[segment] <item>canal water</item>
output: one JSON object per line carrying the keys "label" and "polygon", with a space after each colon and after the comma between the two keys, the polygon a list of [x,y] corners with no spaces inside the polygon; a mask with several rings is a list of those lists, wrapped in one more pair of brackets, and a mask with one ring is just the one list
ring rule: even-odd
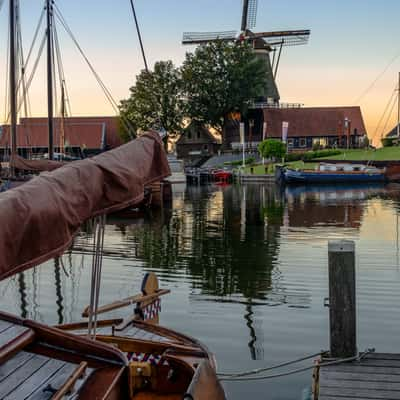
{"label": "canal water", "polygon": [[[328,294],[327,245],[329,240],[350,239],[356,241],[358,337],[360,351],[373,346],[380,352],[400,351],[400,264],[398,215],[400,207],[400,186],[324,187],[299,187],[283,190],[270,185],[175,187],[173,208],[138,216],[135,220],[109,218],[106,229],[105,253],[100,304],[136,294],[145,271],[156,271],[162,287],[172,290],[162,301],[161,324],[194,336],[203,341],[217,356],[219,372],[232,372],[264,367],[318,352],[329,347],[328,310],[323,304]],[[82,232],[71,249],[63,256],[63,263],[52,261],[0,284],[0,309],[48,323],[64,323],[77,320],[89,300],[91,232]],[[229,400],[240,400],[250,393],[254,399],[303,399],[309,396],[312,371],[262,381],[230,382],[224,383]],[[289,368],[311,365],[311,361],[307,361]],[[110,316],[124,315],[124,310],[119,310]]]}

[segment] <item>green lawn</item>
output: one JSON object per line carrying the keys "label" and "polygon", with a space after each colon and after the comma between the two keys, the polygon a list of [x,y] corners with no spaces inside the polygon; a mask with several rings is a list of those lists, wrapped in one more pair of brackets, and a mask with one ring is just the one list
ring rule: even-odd
{"label": "green lawn", "polygon": [[[341,155],[318,158],[318,160],[324,160],[328,159],[332,160],[355,161],[377,161],[396,160],[400,160],[400,146],[395,146],[391,147],[386,147],[374,150],[353,149],[349,150],[343,150]],[[305,163],[302,161],[296,161],[294,162],[286,163],[286,165],[294,169],[314,169],[317,163]],[[255,165],[251,167],[247,166],[244,171],[249,174],[251,173],[251,168],[253,168],[253,173],[257,175],[265,174],[265,165]],[[268,173],[272,174],[274,173],[275,165],[269,163]]]}
{"label": "green lawn", "polygon": [[[251,172],[251,168],[253,168],[253,174],[257,175],[261,175],[266,174],[265,170],[266,165],[268,168],[268,172],[266,173],[272,174],[274,173],[275,168],[275,164],[264,165],[260,164],[262,165],[247,166],[244,170],[246,174],[250,174]],[[294,161],[296,162],[285,163],[285,165],[291,168],[296,169],[314,169],[317,164],[318,163],[305,163],[302,161]]]}
{"label": "green lawn", "polygon": [[363,161],[361,160],[371,161],[400,160],[400,146],[394,146],[392,147],[386,147],[375,150],[365,150],[361,149],[347,150],[343,150],[342,154],[337,156],[333,156],[320,158],[320,160],[327,159],[347,160],[352,161]]}

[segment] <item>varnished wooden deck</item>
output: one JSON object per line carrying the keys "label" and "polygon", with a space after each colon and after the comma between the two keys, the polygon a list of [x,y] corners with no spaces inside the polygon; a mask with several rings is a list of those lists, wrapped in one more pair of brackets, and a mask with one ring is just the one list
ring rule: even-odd
{"label": "varnished wooden deck", "polygon": [[[115,331],[114,336],[120,336],[128,338],[144,340],[164,343],[173,342],[170,338],[153,333],[141,328],[133,326],[129,326],[121,331]],[[104,327],[99,327],[95,330],[97,335],[101,335],[112,336],[112,326],[106,326]],[[87,334],[87,329],[77,329],[75,330],[70,330],[70,332],[79,335],[83,335]]]}
{"label": "varnished wooden deck", "polygon": [[400,400],[400,354],[373,353],[369,354],[359,362],[354,362],[324,367],[320,368],[319,377],[319,400],[369,400],[373,399],[386,400]]}
{"label": "varnished wooden deck", "polygon": [[[7,361],[0,365],[0,400],[47,400],[52,398],[55,392],[60,389],[79,365],[64,361],[20,350]],[[14,324],[0,319],[0,348],[3,352],[16,341],[27,335],[31,330],[23,326]],[[83,378],[78,380],[73,390],[63,398],[66,400],[75,398],[81,385],[87,380],[92,370],[88,369]]]}

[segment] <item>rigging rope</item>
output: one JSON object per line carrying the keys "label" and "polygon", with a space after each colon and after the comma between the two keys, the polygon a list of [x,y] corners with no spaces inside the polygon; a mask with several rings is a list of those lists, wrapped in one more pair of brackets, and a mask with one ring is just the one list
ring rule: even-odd
{"label": "rigging rope", "polygon": [[89,313],[88,332],[88,336],[95,340],[96,336],[97,319],[99,300],[101,277],[104,243],[104,239],[106,216],[104,213],[103,215],[99,216],[94,219],[93,251],[92,266],[92,274],[91,287],[90,300]]}
{"label": "rigging rope", "polygon": [[66,83],[65,73],[63,64],[62,57],[61,49],[58,37],[58,33],[56,28],[56,24],[54,24],[54,40],[56,57],[58,70],[59,79],[60,87],[64,90],[65,98],[64,97],[65,102],[64,106],[61,107],[66,107],[66,114],[68,115],[72,115],[69,99],[69,95]]}
{"label": "rigging rope", "polygon": [[376,138],[378,131],[379,128],[382,122],[385,117],[386,113],[390,106],[393,100],[396,93],[396,91],[397,85],[396,85],[388,102],[385,107],[384,111],[376,127],[374,134],[373,133],[372,141]]}
{"label": "rigging rope", "polygon": [[382,139],[385,132],[387,128],[387,126],[389,122],[390,117],[392,116],[393,110],[397,102],[396,100],[397,100],[395,96],[393,99],[393,101],[390,110],[387,115],[387,117],[384,125],[381,132],[380,138]]}
{"label": "rigging rope", "polygon": [[400,53],[397,54],[397,55],[393,57],[390,61],[378,75],[373,81],[359,97],[354,100],[353,104],[358,104],[361,100],[375,85],[378,81],[386,72],[393,63],[400,57]]}
{"label": "rigging rope", "polygon": [[[68,24],[57,5],[54,5],[55,14],[58,19],[65,30],[75,45],[88,66],[103,91],[104,94],[116,113],[119,114],[119,107],[109,90],[101,79],[99,75],[96,71],[81,47],[73,33]],[[133,137],[131,132],[134,132],[133,126],[129,120],[121,116],[121,121],[124,125],[124,127],[128,132],[132,139]]]}
{"label": "rigging rope", "polygon": [[[357,356],[345,358],[337,360],[320,363],[318,365],[314,365],[300,368],[285,372],[276,374],[261,376],[244,376],[240,377],[230,376],[224,376],[218,379],[221,381],[233,381],[231,382],[240,381],[253,381],[269,379],[277,378],[295,374],[303,372],[309,370],[311,370],[317,367],[321,368],[329,366],[336,365],[353,361],[360,361],[366,356],[371,353],[375,352],[375,349],[368,349],[361,354]],[[257,374],[257,372],[253,373],[250,370],[249,373],[245,373],[248,375]]]}

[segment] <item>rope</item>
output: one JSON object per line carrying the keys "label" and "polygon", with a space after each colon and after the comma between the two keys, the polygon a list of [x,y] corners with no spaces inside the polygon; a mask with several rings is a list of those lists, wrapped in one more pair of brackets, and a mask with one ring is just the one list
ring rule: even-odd
{"label": "rope", "polygon": [[365,95],[374,87],[378,80],[382,77],[392,64],[396,61],[399,56],[400,58],[400,53],[398,53],[398,54],[394,56],[381,72],[378,75],[373,81],[364,91],[358,98],[357,97],[353,103],[354,104],[358,104]]}
{"label": "rope", "polygon": [[372,140],[374,140],[377,135],[378,131],[379,128],[382,122],[385,117],[386,113],[388,110],[393,100],[396,93],[397,84],[395,88],[396,89],[394,89],[390,98],[388,102],[385,107],[384,111],[376,127],[375,131],[373,135]]}
{"label": "rope", "polygon": [[91,290],[90,297],[89,313],[88,336],[95,340],[96,336],[97,320],[97,315],[99,300],[101,276],[104,242],[105,222],[107,216],[103,215],[98,217],[94,220],[94,234],[93,247],[92,270]]}
{"label": "rope", "polygon": [[[295,374],[314,369],[317,366],[314,365],[300,368],[285,372],[276,374],[261,376],[250,377],[242,374],[240,378],[234,375],[230,376],[223,377],[218,380],[223,381],[254,381],[270,379],[282,377]],[[318,367],[321,368],[333,365],[337,365],[353,361],[360,361],[367,355],[375,351],[375,349],[368,349],[361,354],[357,356],[345,358],[337,360],[326,362],[318,364]],[[253,374],[257,374],[258,372],[249,371],[250,372],[243,373],[247,375]],[[288,365],[295,362],[289,362]],[[309,356],[304,359],[310,358]],[[274,366],[270,368],[275,368]],[[257,369],[253,371],[258,371]]]}
{"label": "rope", "polygon": [[[86,63],[91,71],[106,97],[109,102],[114,110],[116,114],[119,114],[119,107],[108,88],[106,86],[84,52],[65,19],[57,5],[54,5],[55,15],[60,22],[67,34],[68,34],[80,53]],[[133,138],[131,132],[135,132],[131,123],[128,119],[121,116],[121,121],[124,125],[124,127],[127,131],[131,138]]]}
{"label": "rope", "polygon": [[269,367],[251,370],[250,371],[233,373],[217,373],[218,377],[219,376],[240,377],[249,375],[256,374],[267,371],[280,368],[286,366],[290,365],[303,361],[322,355],[325,352],[321,351],[320,352],[291,361],[286,362],[276,365]]}

